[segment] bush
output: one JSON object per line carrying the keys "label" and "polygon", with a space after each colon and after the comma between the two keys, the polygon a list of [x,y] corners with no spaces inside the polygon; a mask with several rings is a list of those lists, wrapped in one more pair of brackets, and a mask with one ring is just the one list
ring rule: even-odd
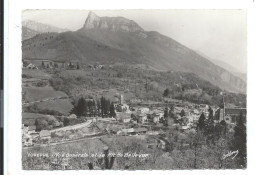
{"label": "bush", "polygon": [[37,87],[43,87],[47,86],[48,83],[45,81],[40,81],[35,84]]}

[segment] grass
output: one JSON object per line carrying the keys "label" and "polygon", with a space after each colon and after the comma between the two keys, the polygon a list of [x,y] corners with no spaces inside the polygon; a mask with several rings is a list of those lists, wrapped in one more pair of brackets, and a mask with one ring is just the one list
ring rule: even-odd
{"label": "grass", "polygon": [[24,68],[22,71],[22,74],[26,76],[28,76],[32,78],[43,79],[49,79],[51,76],[50,75],[43,72],[44,71],[34,69],[32,70],[33,69],[28,69]]}
{"label": "grass", "polygon": [[64,97],[68,97],[67,96],[64,92],[52,90],[54,89],[51,87],[23,87],[23,91],[26,93],[25,98],[25,100],[29,102],[42,100],[50,98]]}
{"label": "grass", "polygon": [[[93,154],[98,153],[102,153],[105,146],[100,140],[96,139],[91,139],[93,140],[87,140],[65,144],[51,146],[41,147],[36,147],[22,150],[22,165],[23,169],[27,170],[32,169],[51,169],[46,162],[48,162],[48,163],[57,161],[57,157],[50,157],[56,153],[65,154],[83,154],[85,153],[90,155]],[[69,158],[69,164],[72,165],[71,169],[88,169],[87,163],[89,162],[93,162],[95,158],[87,157],[77,157],[73,158]],[[47,154],[50,156],[46,158],[40,157],[30,157],[29,158],[28,153],[38,153]]]}
{"label": "grass", "polygon": [[38,105],[37,105],[40,110],[44,110],[45,109],[53,111],[57,111],[58,112],[65,115],[69,115],[70,111],[72,110],[73,106],[69,100],[67,99],[58,99],[56,100],[51,100],[43,102],[38,103]]}

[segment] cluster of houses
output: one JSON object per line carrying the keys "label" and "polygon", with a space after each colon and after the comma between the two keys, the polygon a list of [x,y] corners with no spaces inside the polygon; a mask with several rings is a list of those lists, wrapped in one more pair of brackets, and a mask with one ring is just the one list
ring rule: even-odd
{"label": "cluster of houses", "polygon": [[[172,126],[179,125],[183,130],[194,128],[198,122],[199,118],[203,112],[206,119],[208,119],[209,115],[209,109],[211,108],[213,116],[214,122],[218,123],[223,120],[230,125],[234,125],[238,120],[240,116],[244,117],[244,122],[246,117],[246,108],[226,108],[225,105],[221,108],[214,106],[210,106],[206,104],[189,104],[185,105],[180,104],[174,105],[173,114],[171,117],[170,114],[167,118],[167,125]],[[116,119],[123,123],[136,123],[142,125],[162,125],[162,120],[166,120],[164,115],[165,111],[165,107],[146,107],[144,106],[130,107],[124,102],[122,94],[118,104],[115,104],[116,114]],[[169,107],[167,110],[170,111]],[[132,132],[129,131],[128,133]]]}
{"label": "cluster of houses", "polygon": [[42,130],[39,132],[36,131],[36,126],[34,125],[30,125],[28,126],[23,124],[22,127],[22,145],[25,146],[30,146],[34,145],[34,143],[38,140],[46,140],[50,141],[51,137],[51,135],[50,131],[46,130]]}
{"label": "cluster of houses", "polygon": [[27,65],[23,63],[22,66],[22,68],[31,69],[37,69],[39,68],[35,65],[31,63],[30,63]]}

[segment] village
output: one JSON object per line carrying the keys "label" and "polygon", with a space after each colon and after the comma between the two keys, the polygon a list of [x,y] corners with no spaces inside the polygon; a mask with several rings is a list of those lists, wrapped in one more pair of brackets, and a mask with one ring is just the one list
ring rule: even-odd
{"label": "village", "polygon": [[[119,95],[118,100],[113,103],[115,112],[113,117],[104,117],[98,116],[92,117],[88,117],[81,123],[69,126],[61,127],[48,130],[44,130],[36,131],[36,125],[22,125],[23,143],[23,147],[29,147],[37,145],[55,144],[71,142],[75,140],[105,137],[135,137],[147,140],[147,148],[159,148],[166,151],[168,142],[165,133],[170,129],[175,129],[179,131],[181,135],[186,135],[192,132],[195,136],[198,121],[201,116],[204,115],[206,121],[209,117],[213,117],[214,126],[224,120],[227,124],[229,132],[234,132],[234,128],[239,117],[246,116],[246,108],[225,108],[225,102],[222,107],[210,106],[206,104],[199,104],[187,103],[183,104],[177,101],[175,103],[153,104],[146,104],[135,106],[126,104],[123,95]],[[67,117],[73,119],[78,118],[74,113]]]}

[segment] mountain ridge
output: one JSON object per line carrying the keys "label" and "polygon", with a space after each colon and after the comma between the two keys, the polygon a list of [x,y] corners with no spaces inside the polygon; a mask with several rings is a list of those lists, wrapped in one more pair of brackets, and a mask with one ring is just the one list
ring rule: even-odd
{"label": "mountain ridge", "polygon": [[[31,20],[25,20],[23,21],[22,22],[22,28],[23,40],[31,38],[38,34],[42,33],[55,32],[60,33],[65,32],[70,30],[61,28],[51,25],[38,22]],[[30,33],[32,34],[29,34]]]}
{"label": "mountain ridge", "polygon": [[[196,52],[174,40],[157,32],[150,31],[145,31],[133,25],[130,19],[123,22],[123,28],[117,19],[125,19],[127,18],[111,17],[100,17],[90,12],[82,28],[74,32],[64,32],[51,37],[54,34],[49,34],[46,41],[39,36],[23,42],[23,58],[46,58],[58,61],[76,61],[84,63],[93,62],[97,62],[109,64],[119,62],[127,64],[145,64],[162,71],[179,71],[195,73],[200,77],[226,90],[233,92],[239,92],[246,93],[246,83],[241,79],[221,67],[216,65]],[[109,20],[111,21],[106,23],[108,27],[102,27],[103,23]],[[116,27],[112,27],[115,20],[117,25]],[[131,26],[127,30],[125,26]]]}

